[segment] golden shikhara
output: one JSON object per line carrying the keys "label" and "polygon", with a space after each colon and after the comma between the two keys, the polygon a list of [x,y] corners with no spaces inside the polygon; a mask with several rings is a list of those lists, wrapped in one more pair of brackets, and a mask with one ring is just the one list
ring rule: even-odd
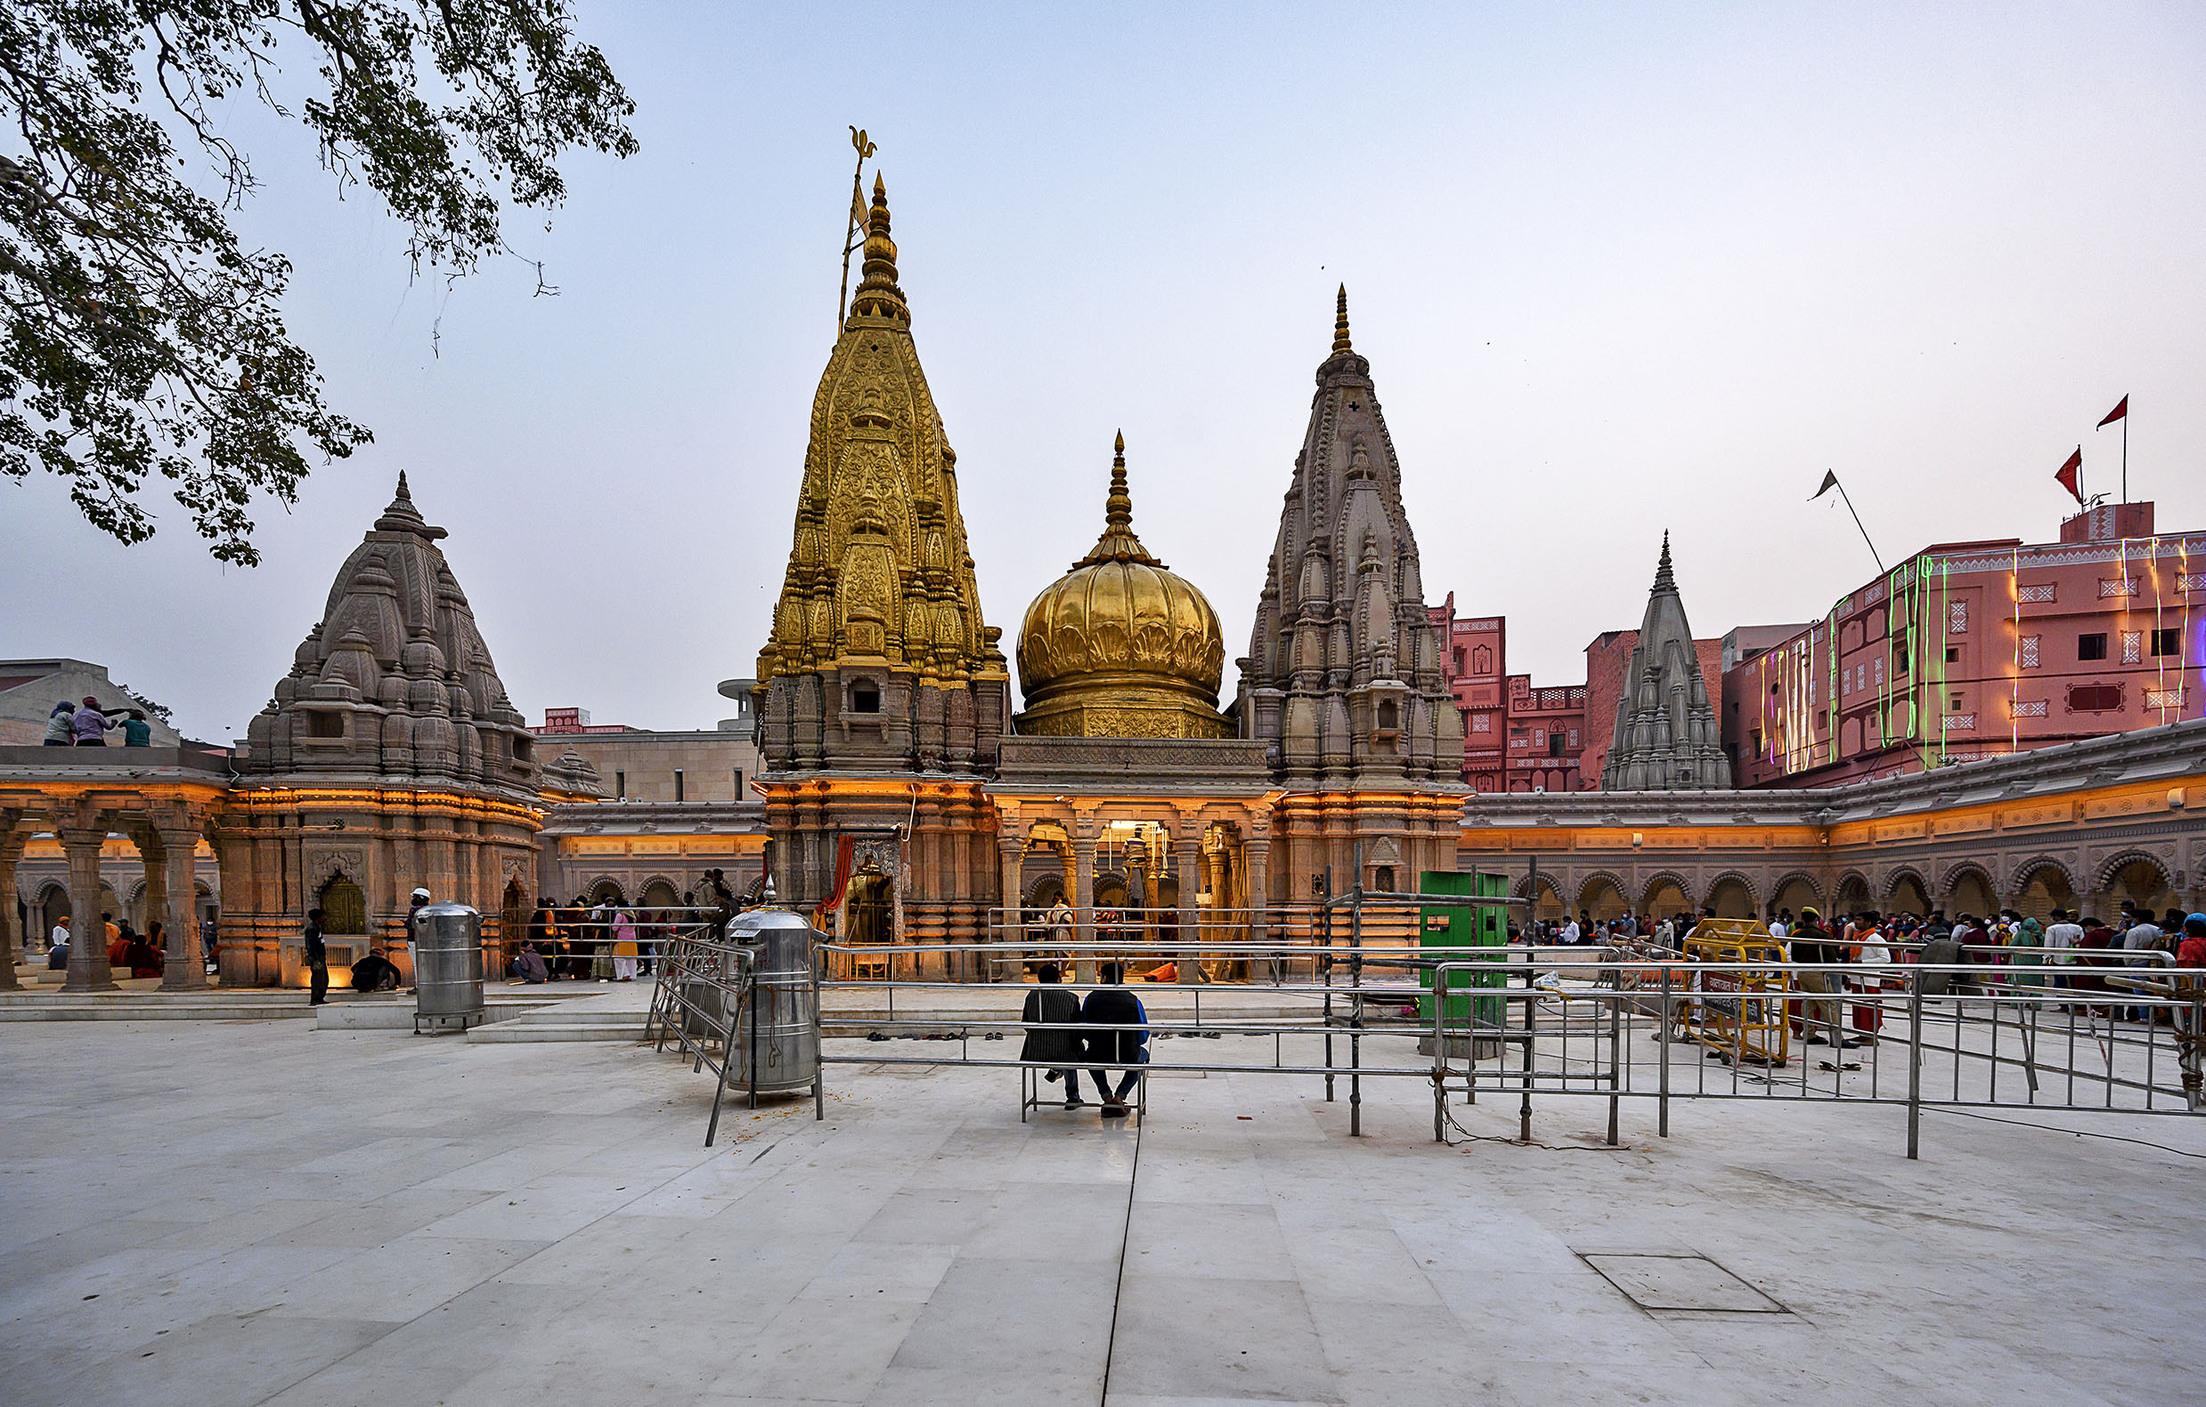
{"label": "golden shikhara", "polygon": [[759,684],[853,660],[880,662],[944,684],[1007,676],[997,630],[985,626],[957,494],[955,462],[910,335],[910,311],[900,288],[884,183],[876,177],[863,252],[862,280],[815,396],[791,553],[767,644],[758,658]]}
{"label": "golden shikhara", "polygon": [[1017,732],[1030,735],[1106,737],[1215,738],[1230,736],[1231,726],[1215,707],[1223,666],[1222,632],[1216,613],[1201,592],[1150,554],[1134,533],[1122,435],[1116,443],[1104,532],[1092,550],[1029,605],[1016,647],[1027,708],[1016,720]]}

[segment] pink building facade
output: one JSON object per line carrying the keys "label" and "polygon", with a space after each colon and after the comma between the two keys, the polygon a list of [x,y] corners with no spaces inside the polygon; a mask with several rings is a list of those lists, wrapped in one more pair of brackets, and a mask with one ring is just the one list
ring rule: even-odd
{"label": "pink building facade", "polygon": [[1738,783],[1748,787],[1816,786],[1928,770],[1937,766],[2200,717],[2206,652],[2206,531],[2157,535],[2148,502],[2099,507],[2065,521],[2057,543],[2025,544],[2018,539],[1934,544],[1837,602],[1827,616],[1764,648],[1736,648],[1721,681],[1724,740]]}
{"label": "pink building facade", "polygon": [[1452,591],[1440,605],[1427,610],[1443,641],[1443,668],[1462,717],[1466,739],[1464,781],[1478,792],[1559,792],[1583,789],[1581,761],[1587,721],[1587,691],[1585,685],[1535,686],[1527,674],[1508,672],[1505,616],[1456,617]]}

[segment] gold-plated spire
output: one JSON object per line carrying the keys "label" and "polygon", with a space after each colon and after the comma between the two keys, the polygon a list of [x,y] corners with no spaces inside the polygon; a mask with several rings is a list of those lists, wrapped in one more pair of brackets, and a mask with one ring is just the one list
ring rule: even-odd
{"label": "gold-plated spire", "polygon": [[1125,443],[1121,430],[1114,439],[1114,458],[1106,504],[1106,527],[1095,546],[1074,568],[1111,560],[1143,562],[1163,566],[1146,549],[1131,529],[1131,503],[1125,457]]}
{"label": "gold-plated spire", "polygon": [[891,218],[882,177],[877,172],[867,222],[867,234],[864,245],[863,278],[851,306],[852,317],[868,315],[885,317],[900,323],[909,324],[909,309],[898,283],[897,248],[891,235]]}
{"label": "gold-plated spire", "polygon": [[1332,354],[1336,356],[1352,353],[1347,296],[1344,282],[1339,285],[1336,303],[1336,318],[1332,348]]}

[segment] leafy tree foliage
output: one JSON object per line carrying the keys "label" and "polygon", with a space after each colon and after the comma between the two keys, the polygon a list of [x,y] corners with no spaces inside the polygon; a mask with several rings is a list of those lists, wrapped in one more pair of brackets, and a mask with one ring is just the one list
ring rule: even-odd
{"label": "leafy tree foliage", "polygon": [[[256,102],[307,125],[341,187],[365,183],[407,228],[413,262],[459,276],[502,249],[506,206],[557,207],[566,191],[556,160],[574,148],[632,155],[631,102],[598,50],[574,38],[568,0],[0,0],[0,470],[17,481],[41,470],[61,476],[89,521],[129,544],[155,530],[141,492],[150,474],[163,476],[218,560],[255,564],[250,507],[257,493],[291,504],[311,456],[346,457],[371,434],[327,406],[314,360],[289,337],[279,307],[292,267],[280,252],[243,247],[228,218],[258,186],[248,156],[225,135],[225,105]],[[297,82],[301,63],[313,65],[319,81]]]}

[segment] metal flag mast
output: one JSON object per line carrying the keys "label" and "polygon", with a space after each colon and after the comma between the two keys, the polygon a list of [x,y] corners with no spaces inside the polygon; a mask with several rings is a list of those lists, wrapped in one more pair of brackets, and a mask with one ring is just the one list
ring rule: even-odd
{"label": "metal flag mast", "polygon": [[2121,474],[2121,502],[2125,504],[2129,502],[2127,491],[2127,434],[2129,419],[2128,394],[2125,393],[2112,411],[2102,418],[2095,428],[2102,428],[2118,419],[2122,424]]}
{"label": "metal flag mast", "polygon": [[1880,575],[1887,574],[1887,570],[1850,499],[1849,495],[1833,470],[1827,470],[1822,484],[1809,501],[1814,502],[1834,487],[1838,489],[1847,508],[1879,568]]}
{"label": "metal flag mast", "polygon": [[857,155],[853,179],[853,192],[845,238],[835,334],[838,339],[842,334],[847,303],[847,292],[850,257],[863,241],[857,233],[865,221],[865,207],[862,194],[862,179],[864,163],[876,153],[876,146],[869,139],[866,131],[851,125],[850,129],[851,141]]}

